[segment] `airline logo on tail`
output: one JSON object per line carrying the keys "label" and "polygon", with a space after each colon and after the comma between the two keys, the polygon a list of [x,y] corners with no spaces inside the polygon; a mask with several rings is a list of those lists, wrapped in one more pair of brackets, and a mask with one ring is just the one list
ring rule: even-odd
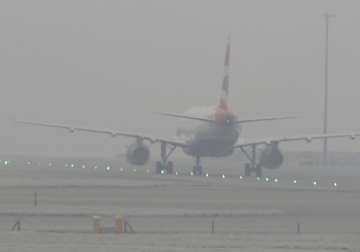
{"label": "airline logo on tail", "polygon": [[228,111],[229,109],[228,105],[229,85],[229,81],[230,61],[230,55],[231,47],[230,42],[230,38],[229,36],[228,42],[226,48],[225,60],[224,65],[224,77],[222,83],[221,95],[220,99],[219,108],[224,111]]}
{"label": "airline logo on tail", "polygon": [[235,116],[231,111],[230,113],[230,109],[228,105],[229,87],[229,82],[230,60],[231,47],[230,42],[230,38],[229,36],[226,48],[224,67],[224,75],[222,83],[220,101],[215,113],[215,121],[222,124],[228,124],[234,121],[235,120]]}

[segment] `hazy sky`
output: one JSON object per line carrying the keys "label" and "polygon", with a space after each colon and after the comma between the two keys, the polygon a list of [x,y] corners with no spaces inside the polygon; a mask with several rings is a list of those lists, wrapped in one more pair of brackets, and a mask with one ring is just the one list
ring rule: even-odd
{"label": "hazy sky", "polygon": [[[4,118],[0,138],[0,152],[5,153],[55,154],[64,155],[116,155],[129,140],[119,138],[115,140],[86,134],[70,135],[65,132],[48,129],[14,127],[5,119],[12,116],[21,119],[69,124],[100,128],[120,129],[168,136],[172,135],[179,120],[154,116],[151,112],[160,111],[180,113],[192,107],[215,104],[218,100],[223,70],[223,62],[226,39],[230,32],[232,41],[230,96],[232,108],[242,119],[276,115],[298,115],[299,119],[284,122],[269,122],[244,125],[243,136],[254,137],[286,135],[321,132],[323,101],[324,23],[323,15],[326,11],[337,14],[330,24],[330,61],[329,90],[330,102],[329,131],[360,130],[360,118],[357,110],[360,106],[359,91],[360,22],[359,1],[273,0],[256,1],[222,0],[183,0],[179,1],[163,0],[154,1],[116,0],[64,0],[60,1],[50,0],[5,0],[0,2],[0,58],[2,95],[0,101],[0,111]],[[354,142],[344,141],[330,141],[329,149],[360,151],[360,140]],[[283,149],[321,150],[320,144],[284,144]]]}

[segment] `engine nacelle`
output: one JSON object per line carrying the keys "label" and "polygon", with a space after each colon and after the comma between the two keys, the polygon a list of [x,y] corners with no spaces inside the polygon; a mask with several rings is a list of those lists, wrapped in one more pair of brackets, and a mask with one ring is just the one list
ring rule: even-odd
{"label": "engine nacelle", "polygon": [[277,143],[273,143],[271,144],[266,146],[262,151],[260,155],[259,162],[260,165],[265,168],[270,169],[275,169],[279,168],[282,164],[284,160],[284,158],[282,152],[280,151]]}
{"label": "engine nacelle", "polygon": [[143,143],[134,143],[128,147],[126,154],[126,158],[129,163],[135,165],[139,165],[139,166],[143,165],[149,160],[150,156],[150,150],[148,146]]}

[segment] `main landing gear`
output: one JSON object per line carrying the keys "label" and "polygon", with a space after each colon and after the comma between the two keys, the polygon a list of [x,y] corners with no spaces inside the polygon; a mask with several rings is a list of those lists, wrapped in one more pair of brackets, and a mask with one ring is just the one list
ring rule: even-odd
{"label": "main landing gear", "polygon": [[249,161],[250,162],[245,164],[244,175],[246,177],[250,177],[253,173],[257,176],[255,177],[262,177],[262,169],[261,165],[256,163],[256,145],[252,145],[251,154],[251,156],[242,146],[241,151],[242,151]]}
{"label": "main landing gear", "polygon": [[168,160],[171,155],[176,148],[176,146],[171,146],[168,151],[167,145],[165,142],[161,142],[160,146],[161,148],[161,160],[156,162],[156,168],[155,173],[158,174],[169,174],[169,175],[173,174],[174,170],[174,164],[173,162]]}
{"label": "main landing gear", "polygon": [[[160,145],[160,154],[161,160],[160,160],[156,162],[155,173],[158,174],[162,174],[160,175],[166,174],[170,175],[174,173],[174,164],[173,162],[169,160],[169,158],[175,150],[176,146],[169,144],[165,142],[161,142]],[[193,168],[192,174],[195,176],[202,176],[203,174],[203,168],[201,165],[201,161],[200,156],[196,156],[196,162],[194,167]]]}
{"label": "main landing gear", "polygon": [[202,176],[203,174],[203,167],[201,166],[200,157],[201,156],[196,156],[196,163],[194,167],[193,168],[193,175],[196,176]]}

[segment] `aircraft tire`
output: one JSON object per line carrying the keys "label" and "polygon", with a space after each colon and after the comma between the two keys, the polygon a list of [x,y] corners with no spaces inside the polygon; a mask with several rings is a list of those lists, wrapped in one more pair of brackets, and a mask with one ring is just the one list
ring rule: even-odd
{"label": "aircraft tire", "polygon": [[250,177],[251,175],[251,168],[249,163],[246,163],[245,166],[244,173],[245,177]]}
{"label": "aircraft tire", "polygon": [[166,168],[167,174],[171,175],[172,173],[173,175],[174,169],[174,163],[172,161],[168,161],[168,164],[167,162]]}
{"label": "aircraft tire", "polygon": [[157,161],[156,163],[156,167],[155,172],[157,175],[161,174],[163,169],[163,165],[162,165],[161,161]]}
{"label": "aircraft tire", "polygon": [[202,176],[203,174],[203,167],[202,166],[198,166],[198,176]]}
{"label": "aircraft tire", "polygon": [[203,167],[201,166],[194,166],[193,168],[193,172],[194,176],[202,176],[203,172]]}
{"label": "aircraft tire", "polygon": [[256,177],[260,177],[258,178],[262,177],[262,167],[260,165],[256,165]]}

